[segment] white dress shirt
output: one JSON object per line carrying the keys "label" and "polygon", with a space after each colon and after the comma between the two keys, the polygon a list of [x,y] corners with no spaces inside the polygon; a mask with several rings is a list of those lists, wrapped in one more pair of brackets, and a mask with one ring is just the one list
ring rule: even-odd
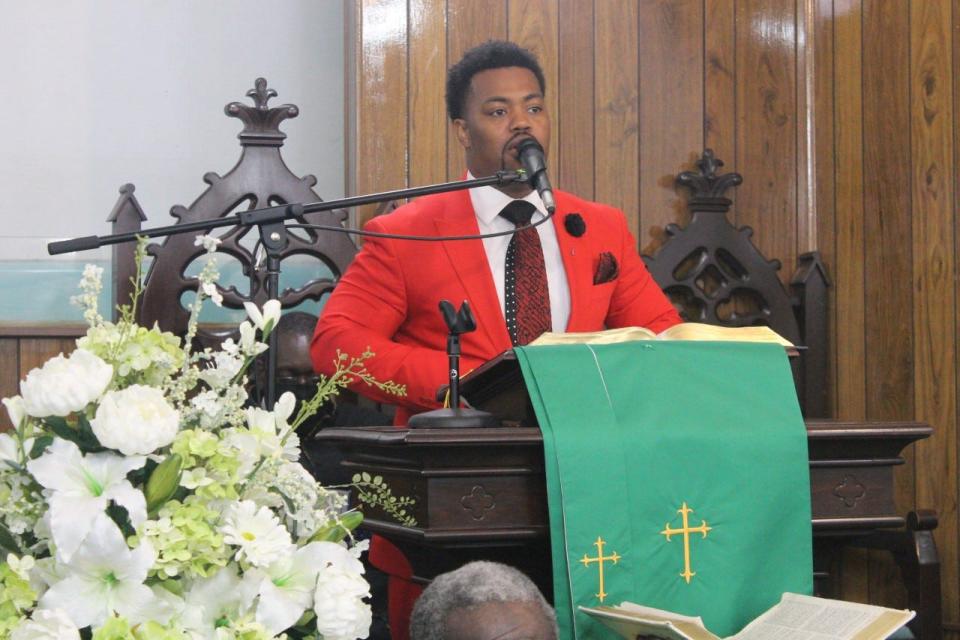
{"label": "white dress shirt", "polygon": [[[550,301],[552,326],[553,332],[565,332],[570,312],[570,293],[554,226],[551,220],[536,227],[539,235],[544,255]],[[498,214],[514,199],[491,186],[469,189],[472,204],[476,214],[480,233],[485,234],[512,230],[515,225]],[[512,235],[505,235],[482,240],[496,288],[501,310],[504,311],[504,288],[506,252]],[[523,199],[534,205],[536,210],[532,217],[531,224],[545,219],[547,212],[539,194],[534,190]],[[466,179],[474,179],[469,171]]]}

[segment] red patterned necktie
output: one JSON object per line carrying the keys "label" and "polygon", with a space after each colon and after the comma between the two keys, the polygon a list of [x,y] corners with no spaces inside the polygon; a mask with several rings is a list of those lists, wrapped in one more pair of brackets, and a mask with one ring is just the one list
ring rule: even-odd
{"label": "red patterned necktie", "polygon": [[[513,235],[507,249],[505,267],[504,305],[507,328],[514,346],[527,344],[552,328],[549,293],[543,252],[537,228],[525,228]],[[513,200],[499,214],[517,226],[528,225],[536,209],[533,204],[522,200]]]}

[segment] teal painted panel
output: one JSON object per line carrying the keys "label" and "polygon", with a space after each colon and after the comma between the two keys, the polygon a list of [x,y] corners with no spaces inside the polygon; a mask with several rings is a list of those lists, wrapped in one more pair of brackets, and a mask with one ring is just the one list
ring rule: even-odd
{"label": "teal painted panel", "polygon": [[[109,261],[0,261],[0,323],[70,323],[83,322],[82,311],[70,303],[70,298],[80,293],[78,287],[85,264],[96,264],[104,269],[103,277],[104,289],[100,298],[99,310],[102,316],[110,317],[112,305],[110,286],[112,269]],[[331,271],[319,261],[291,259],[283,262],[280,281],[280,290],[296,287],[309,280],[318,277],[330,277]],[[247,293],[249,288],[239,262],[219,257],[220,284],[226,287],[233,285],[242,293]],[[224,323],[238,323],[247,317],[244,311],[219,308],[206,301],[201,316],[201,322]],[[292,309],[318,315],[324,302],[308,301]],[[195,294],[187,293],[182,300],[188,305]],[[187,273],[193,275],[200,269],[191,267]]]}
{"label": "teal painted panel", "polygon": [[112,302],[110,298],[109,285],[111,274],[109,262],[103,261],[0,261],[0,322],[25,323],[70,323],[83,322],[82,310],[70,303],[70,298],[81,293],[77,286],[80,281],[86,264],[95,264],[104,268],[103,281],[107,290],[101,294],[99,309],[104,318],[109,315]]}

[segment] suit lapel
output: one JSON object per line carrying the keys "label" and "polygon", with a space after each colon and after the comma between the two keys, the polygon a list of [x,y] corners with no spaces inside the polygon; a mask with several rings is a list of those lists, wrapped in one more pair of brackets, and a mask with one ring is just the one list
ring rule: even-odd
{"label": "suit lapel", "polygon": [[571,306],[566,331],[584,331],[581,318],[589,302],[589,296],[592,286],[592,253],[589,248],[590,243],[585,240],[585,236],[574,237],[565,229],[564,218],[569,213],[584,213],[572,211],[561,198],[557,205],[557,209],[553,219],[562,260],[566,274],[570,295]]}
{"label": "suit lapel", "polygon": [[[477,330],[485,336],[494,350],[509,348],[510,340],[482,241],[477,240],[441,242],[453,271],[471,300],[471,308],[477,323]],[[446,207],[434,221],[438,234],[447,236],[476,235],[479,231],[475,213],[467,189],[452,193]],[[451,301],[456,306],[463,301]]]}

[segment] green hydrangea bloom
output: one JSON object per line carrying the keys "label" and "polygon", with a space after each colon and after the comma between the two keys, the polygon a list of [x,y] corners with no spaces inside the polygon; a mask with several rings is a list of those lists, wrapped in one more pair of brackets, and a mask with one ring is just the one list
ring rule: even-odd
{"label": "green hydrangea bloom", "polygon": [[179,432],[171,446],[171,451],[178,454],[182,457],[185,468],[198,466],[198,462],[212,457],[217,454],[220,447],[220,441],[217,435],[210,431],[187,429]]}
{"label": "green hydrangea bloom", "polygon": [[31,587],[28,581],[13,571],[5,561],[0,566],[0,637],[5,637],[24,620],[26,611],[30,609],[36,604],[37,594]]}
{"label": "green hydrangea bloom", "polygon": [[153,621],[149,621],[133,626],[123,617],[111,617],[98,629],[92,634],[92,640],[188,640],[189,636],[184,631],[177,629],[172,629]]}
{"label": "green hydrangea bloom", "polygon": [[136,640],[129,623],[125,618],[119,617],[109,617],[102,626],[93,633],[92,640]]}
{"label": "green hydrangea bloom", "polygon": [[134,384],[158,386],[183,365],[186,356],[180,345],[180,338],[170,333],[160,331],[158,327],[148,329],[122,322],[117,324],[106,322],[90,327],[86,335],[77,341],[79,347],[92,352],[114,366],[117,385],[122,388]]}
{"label": "green hydrangea bloom", "polygon": [[139,534],[131,540],[131,544],[136,545],[142,540],[149,540],[157,554],[157,558],[149,574],[162,580],[178,576],[199,577],[210,577],[228,563],[231,552],[215,525],[219,516],[217,512],[209,508],[198,498],[190,496],[183,503],[174,499],[166,503],[159,511],[156,518],[144,523]]}
{"label": "green hydrangea bloom", "polygon": [[21,549],[30,548],[29,539],[33,539],[33,531],[47,508],[39,488],[29,475],[24,472],[13,469],[6,465],[0,465],[0,521],[13,537]]}
{"label": "green hydrangea bloom", "polygon": [[217,636],[218,640],[287,640],[288,636],[284,634],[276,636],[271,635],[260,623],[247,619],[232,621],[227,625],[217,629]]}
{"label": "green hydrangea bloom", "polygon": [[181,455],[183,462],[183,473],[181,479],[181,485],[194,492],[196,496],[206,500],[236,500],[239,496],[237,489],[240,479],[238,474],[241,464],[236,451],[224,444],[218,433],[201,430],[188,429],[179,432],[171,446],[171,452]]}

